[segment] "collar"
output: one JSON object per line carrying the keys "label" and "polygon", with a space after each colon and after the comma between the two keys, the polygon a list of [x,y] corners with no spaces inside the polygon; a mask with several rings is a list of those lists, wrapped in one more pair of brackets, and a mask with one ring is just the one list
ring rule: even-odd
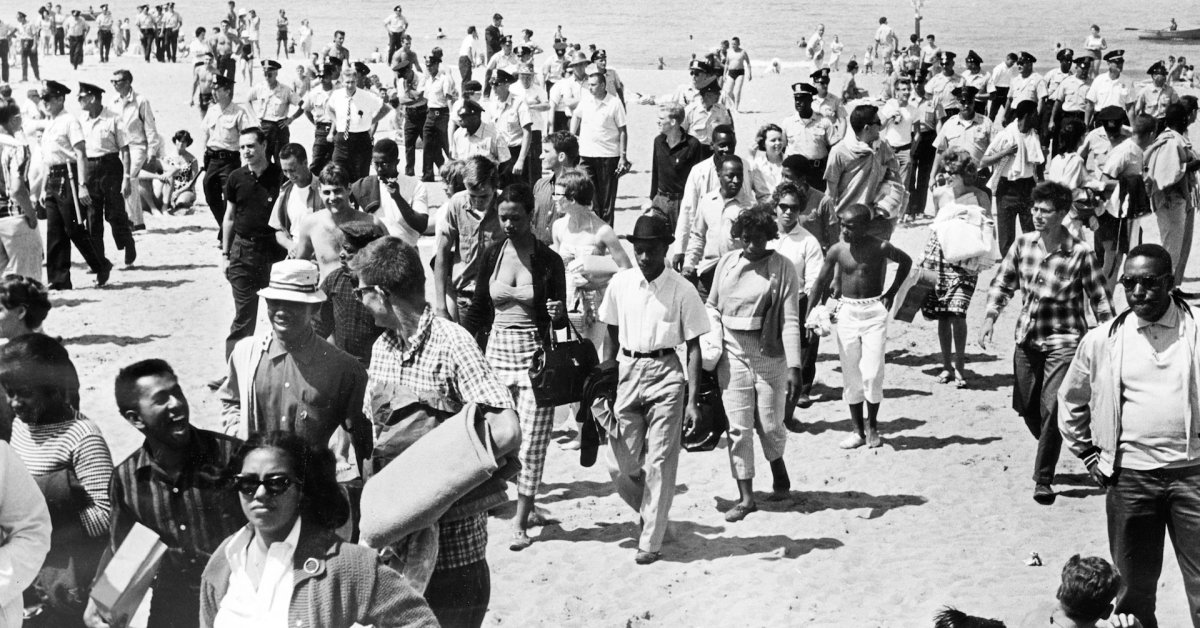
{"label": "collar", "polygon": [[294,554],[298,545],[301,527],[301,518],[297,517],[287,537],[282,541],[267,546],[260,534],[255,533],[249,542],[254,543],[261,549],[264,555],[270,551],[271,546],[281,544],[285,546],[289,553]]}
{"label": "collar", "polygon": [[[202,464],[208,462],[221,464],[225,461],[215,460],[212,454],[212,441],[202,437],[201,431],[191,425],[189,443],[184,458],[184,464],[180,471],[178,478],[182,478],[193,472]],[[168,483],[176,483],[159,465],[153,454],[148,441],[144,441],[142,446],[137,452],[137,459],[135,469],[135,475],[140,479],[148,479],[147,475],[158,478]]]}
{"label": "collar", "polygon": [[310,329],[307,338],[294,350],[289,352],[278,338],[273,336],[265,352],[265,358],[271,360],[275,360],[287,355],[291,355],[296,362],[305,363],[309,363],[315,360],[318,356],[318,338],[315,332]]}
{"label": "collar", "polygon": [[425,344],[431,335],[433,323],[435,317],[431,308],[427,303],[418,324],[417,330],[402,343],[395,331],[390,329],[385,331],[385,335],[401,350],[400,360],[402,363],[410,360],[423,349]]}
{"label": "collar", "polygon": [[1172,301],[1164,315],[1156,321],[1147,321],[1137,317],[1135,313],[1134,317],[1137,322],[1137,327],[1139,330],[1146,327],[1155,326],[1159,326],[1169,328],[1173,328],[1178,325],[1180,313],[1177,305]]}
{"label": "collar", "polygon": [[136,102],[137,96],[135,90],[131,89],[126,96],[121,96],[118,94],[117,102],[126,103],[131,103]]}

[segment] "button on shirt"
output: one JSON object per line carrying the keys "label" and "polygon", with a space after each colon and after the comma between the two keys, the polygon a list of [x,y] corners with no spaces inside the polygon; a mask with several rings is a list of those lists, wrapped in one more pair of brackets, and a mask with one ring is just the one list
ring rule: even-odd
{"label": "button on shirt", "polygon": [[458,98],[458,89],[451,73],[441,70],[437,76],[429,79],[425,83],[423,93],[429,108],[448,108],[453,101]]}
{"label": "button on shirt", "polygon": [[240,105],[232,102],[223,109],[216,107],[211,107],[207,112],[203,121],[203,125],[207,132],[207,138],[206,148],[229,151],[238,151],[240,134],[242,130],[256,126],[258,122]]}
{"label": "button on shirt", "polygon": [[584,91],[584,84],[575,78],[573,74],[554,84],[550,92],[550,102],[554,111],[573,115],[575,106],[570,103],[579,103]]}
{"label": "button on shirt", "polygon": [[824,254],[820,243],[815,236],[801,225],[797,223],[790,232],[781,236],[770,243],[770,247],[786,258],[792,263],[799,281],[798,294],[804,294],[816,283],[824,260]]}
{"label": "button on shirt", "polygon": [[941,73],[929,79],[926,85],[926,94],[934,101],[939,116],[944,115],[947,109],[960,109],[959,99],[950,92],[964,84],[964,79],[958,74],[947,75]]}
{"label": "button on shirt", "polygon": [[619,142],[620,130],[626,126],[626,109],[617,98],[606,94],[603,99],[597,99],[589,94],[585,94],[576,108],[575,117],[579,119],[579,156],[597,158],[621,156]]}
{"label": "button on shirt", "polygon": [[1036,103],[1040,103],[1042,99],[1047,97],[1047,89],[1042,77],[1036,73],[1031,73],[1026,77],[1018,74],[1013,77],[1011,81],[1009,95],[1014,107],[1019,103],[1025,101],[1032,101]]}
{"label": "button on shirt", "polygon": [[1085,110],[1090,84],[1073,75],[1062,79],[1057,88],[1051,95],[1053,99],[1062,102],[1061,111],[1081,112]]}
{"label": "button on shirt", "polygon": [[86,154],[88,158],[96,158],[111,154],[116,154],[129,143],[121,125],[119,116],[107,108],[102,108],[98,115],[94,117],[85,114],[81,122],[81,127],[84,131]]}
{"label": "button on shirt", "polygon": [[273,121],[277,122],[288,117],[290,106],[300,104],[301,100],[291,88],[281,83],[277,83],[275,87],[271,88],[264,82],[254,87],[249,95],[248,100],[254,108],[255,115],[264,121]]}
{"label": "button on shirt", "polygon": [[[155,116],[149,102],[131,89],[127,96],[117,98],[114,110],[121,118],[123,129],[128,138],[131,145],[145,145],[157,151],[161,149],[163,144],[161,137],[158,132]],[[233,150],[236,150],[236,137]]]}
{"label": "button on shirt", "polygon": [[483,251],[504,237],[495,205],[481,212],[472,207],[469,195],[464,190],[453,195],[448,202],[442,221],[438,224],[439,238],[445,238],[451,245],[452,281],[460,297],[473,294],[475,288]]}
{"label": "button on shirt", "polygon": [[488,101],[487,106],[495,123],[495,127],[500,143],[511,148],[520,146],[523,139],[523,130],[532,124],[528,107],[523,99],[511,92],[503,102],[494,96]]}
{"label": "button on shirt", "polygon": [[305,110],[312,115],[314,124],[330,123],[333,119],[326,108],[329,97],[335,90],[325,90],[319,83],[306,94],[305,103]]}
{"label": "button on shirt", "polygon": [[1096,112],[1108,106],[1116,106],[1125,108],[1132,99],[1128,86],[1120,78],[1114,79],[1108,74],[1102,74],[1094,79],[1087,95],[1087,99],[1093,103]]}
{"label": "button on shirt", "polygon": [[675,348],[708,332],[710,327],[709,320],[703,304],[694,286],[685,280],[679,273],[668,267],[653,281],[647,282],[640,269],[628,269],[618,272],[611,280],[598,312],[598,318],[604,323],[617,326],[620,347],[629,351],[642,353]]}
{"label": "button on shirt", "polygon": [[382,110],[384,103],[380,97],[369,91],[361,89],[356,89],[353,95],[349,95],[344,88],[333,91],[325,104],[326,114],[334,123],[334,131],[341,133],[354,133],[369,132],[372,126],[372,122],[377,114]]}
{"label": "button on shirt", "polygon": [[256,175],[249,167],[243,166],[233,171],[227,179],[224,191],[225,199],[235,206],[234,217],[234,234],[244,238],[262,238],[273,237],[275,231],[270,225],[271,214],[283,180],[281,170],[277,164],[269,164],[260,175]]}
{"label": "button on shirt", "polygon": [[684,266],[702,273],[714,267],[721,256],[733,250],[740,249],[743,245],[740,239],[735,239],[731,233],[733,222],[741,211],[752,206],[754,202],[752,195],[748,199],[744,192],[749,186],[743,185],[742,190],[737,196],[728,199],[722,196],[720,190],[715,190],[704,197],[696,209],[691,225],[691,231]]}
{"label": "button on shirt", "polygon": [[507,162],[511,155],[508,144],[501,140],[494,126],[487,122],[482,122],[474,134],[468,133],[466,127],[460,127],[456,129],[451,143],[452,154],[456,160],[464,160],[475,155],[482,155],[498,163]]}
{"label": "button on shirt", "polygon": [[1198,463],[1188,460],[1189,393],[1193,358],[1190,354],[1181,317],[1185,316],[1174,302],[1158,321],[1145,321],[1132,314],[1119,331],[1121,337],[1120,388],[1121,403],[1120,412],[1119,467],[1145,471],[1168,467],[1190,466]]}
{"label": "button on shirt", "polygon": [[266,545],[261,535],[250,525],[244,526],[224,549],[230,570],[228,587],[213,621],[213,628],[243,628],[251,625],[266,628],[282,628],[287,625],[289,608],[294,589],[294,555],[300,537],[301,520],[298,516],[287,537],[282,541]]}
{"label": "button on shirt", "polygon": [[1045,84],[1047,97],[1052,99],[1062,81],[1071,74],[1060,69],[1056,68],[1045,73],[1043,79]]}
{"label": "button on shirt", "polygon": [[1137,98],[1136,102],[1135,111],[1139,111],[1157,119],[1164,118],[1167,107],[1171,104],[1179,101],[1179,97],[1173,87],[1165,85],[1161,88],[1151,84],[1142,89]]}
{"label": "button on shirt", "polygon": [[794,114],[783,121],[783,129],[788,141],[786,152],[788,155],[797,154],[813,160],[825,159],[828,155],[830,148],[834,142],[835,132],[833,123],[827,118],[815,114],[807,119],[801,118],[798,114]]}
{"label": "button on shirt", "polygon": [[711,145],[711,139],[713,131],[718,125],[733,125],[733,120],[725,106],[718,102],[706,110],[702,102],[689,104],[685,109],[685,116],[683,124],[686,131],[705,145]]}
{"label": "button on shirt", "polygon": [[934,148],[940,152],[944,152],[953,147],[959,147],[969,152],[977,164],[982,158],[995,133],[995,126],[987,117],[977,113],[969,120],[965,120],[960,115],[956,115],[946,120],[934,141]]}
{"label": "button on shirt", "polygon": [[74,163],[76,158],[75,145],[85,141],[85,137],[80,122],[75,117],[64,110],[50,120],[43,132],[41,142],[42,156],[46,164],[51,166]]}

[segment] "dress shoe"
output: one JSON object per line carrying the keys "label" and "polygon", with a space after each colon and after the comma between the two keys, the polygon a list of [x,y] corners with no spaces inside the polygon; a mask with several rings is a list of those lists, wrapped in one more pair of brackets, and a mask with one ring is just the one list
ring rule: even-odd
{"label": "dress shoe", "polygon": [[635,557],[635,562],[639,565],[648,565],[658,561],[661,557],[661,552],[651,552],[639,550]]}
{"label": "dress shoe", "polygon": [[111,271],[113,266],[110,262],[105,268],[97,271],[96,276],[97,287],[102,287],[107,284],[110,277]]}
{"label": "dress shoe", "polygon": [[124,261],[126,266],[130,266],[136,261],[137,255],[137,251],[134,242],[131,241],[126,244],[124,251]]}
{"label": "dress shoe", "polygon": [[55,283],[48,284],[48,289],[57,291],[72,290],[72,285],[68,282],[59,282]]}
{"label": "dress shoe", "polygon": [[1039,483],[1035,487],[1033,498],[1036,502],[1042,505],[1050,505],[1054,503],[1056,499],[1056,495],[1049,484],[1043,484]]}

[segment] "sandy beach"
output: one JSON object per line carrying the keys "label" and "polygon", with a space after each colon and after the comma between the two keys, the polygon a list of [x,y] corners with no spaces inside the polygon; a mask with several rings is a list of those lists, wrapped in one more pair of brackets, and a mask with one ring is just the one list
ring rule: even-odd
{"label": "sandy beach", "polygon": [[[890,322],[886,396],[879,421],[886,442],[882,449],[845,451],[836,447],[849,429],[834,341],[823,341],[818,373],[822,401],[797,414],[807,431],[791,435],[786,458],[794,488],[785,502],[758,501],[761,511],[730,525],[721,514],[737,495],[724,446],[710,453],[682,454],[670,538],[661,561],[645,568],[634,565],[636,517],[614,493],[602,461],[583,469],[576,454],[551,443],[540,505],[562,523],[531,531],[535,544],[519,554],[507,550],[511,511],[490,521],[491,608],[486,626],[926,626],[944,604],[1016,624],[1033,606],[1053,598],[1062,564],[1074,553],[1108,557],[1103,495],[1088,480],[1082,464],[1065,451],[1059,467],[1057,504],[1045,508],[1031,500],[1034,440],[1011,408],[1013,310],[1004,313],[996,329],[996,345],[986,352],[975,345],[991,270],[981,277],[970,316],[969,388],[962,390],[934,381],[940,363],[935,324]],[[141,358],[162,357],[177,368],[197,426],[215,426],[220,404],[204,384],[224,372],[223,347],[233,310],[211,215],[202,207],[190,216],[147,216],[147,230],[138,234],[139,264],[114,271],[110,285],[97,290],[76,256],[74,291],[55,293],[45,331],[64,338],[83,379],[82,410],[102,427],[118,462],[140,444],[140,435],[117,414],[111,386],[118,368]],[[91,56],[79,71],[71,71],[65,57],[43,58],[42,75],[76,88],[79,79],[106,85],[113,68],[130,68],[136,89],[150,98],[165,136],[185,127],[199,138],[199,112],[188,108],[191,63],[167,65],[120,57],[103,67]],[[617,232],[628,232],[648,191],[656,110],[630,105],[630,155],[635,171],[621,180]],[[746,87],[737,125],[744,151],[760,124],[785,118],[791,108],[790,84],[805,77],[794,71],[757,76]],[[1159,587],[1159,620],[1163,626],[1186,626],[1187,610],[1178,568],[1169,549]],[[628,92],[665,94],[687,79],[683,71],[621,70]],[[928,234],[924,226],[898,230],[893,241],[917,259]],[[294,140],[311,146],[312,124],[299,120],[292,131]],[[1025,566],[1030,551],[1040,554],[1045,567]],[[859,85],[877,91],[878,79],[866,75]],[[1193,255],[1188,289],[1200,278]],[[832,88],[839,90],[845,74],[836,74]],[[244,100],[247,87],[239,83],[236,98]],[[22,99],[30,84],[14,84]],[[292,64],[280,76],[290,82]],[[67,101],[77,111],[74,93]]]}

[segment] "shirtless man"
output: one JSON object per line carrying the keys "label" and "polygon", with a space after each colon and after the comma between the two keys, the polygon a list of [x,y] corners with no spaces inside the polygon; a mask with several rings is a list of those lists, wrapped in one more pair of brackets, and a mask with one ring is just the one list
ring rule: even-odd
{"label": "shirtless man", "polygon": [[741,48],[740,37],[732,37],[732,49],[727,53],[725,67],[728,78],[728,98],[732,101],[734,112],[739,110],[743,81],[748,82],[752,80],[752,69],[750,59],[745,49]]}
{"label": "shirtless man", "polygon": [[341,226],[353,222],[361,222],[373,224],[379,232],[388,232],[387,227],[380,219],[371,214],[354,209],[349,202],[349,177],[345,170],[335,164],[329,164],[319,175],[320,193],[324,208],[303,218],[296,229],[295,243],[288,256],[299,259],[315,259],[322,279],[340,265],[341,238],[340,231]]}
{"label": "shirtless man", "polygon": [[345,32],[341,30],[334,31],[333,40],[322,49],[321,58],[321,64],[332,63],[338,63],[330,59],[335,58],[340,59],[343,64],[349,61],[350,56],[349,50],[343,45],[345,41]]}
{"label": "shirtless man", "polygon": [[[881,447],[882,442],[877,427],[877,418],[882,398],[887,319],[894,299],[913,263],[908,255],[888,242],[868,234],[873,214],[867,206],[855,203],[837,213],[844,240],[830,247],[816,282],[811,288],[808,301],[809,311],[825,300],[831,282],[837,272],[838,282],[836,294],[840,295],[840,305],[837,311],[836,333],[844,382],[843,399],[849,406],[855,433],[840,443],[840,448],[851,449],[866,445],[871,448]],[[898,269],[890,287],[884,292],[883,288],[888,260],[897,263]],[[867,405],[867,420],[864,431],[863,401]]]}

